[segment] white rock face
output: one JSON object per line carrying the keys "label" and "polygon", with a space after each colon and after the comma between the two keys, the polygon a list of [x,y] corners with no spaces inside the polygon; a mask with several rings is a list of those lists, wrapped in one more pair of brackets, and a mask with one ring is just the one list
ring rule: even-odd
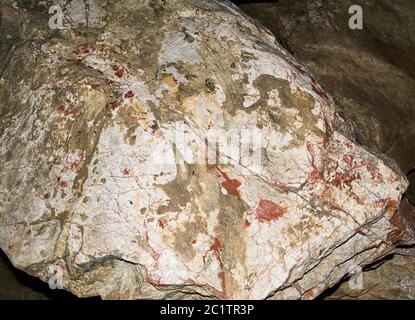
{"label": "white rock face", "polygon": [[[361,265],[365,265],[393,250],[397,227],[391,221],[407,184],[406,180],[388,159],[370,152],[355,142],[349,123],[340,117],[330,98],[276,42],[271,34],[253,22],[227,1],[169,1],[164,5],[125,0],[99,2],[99,27],[66,25],[60,30],[48,30],[48,16],[38,16],[38,12],[3,4],[4,25],[1,32],[21,39],[21,45],[7,47],[10,53],[1,63],[0,118],[0,246],[16,266],[46,281],[54,281],[81,297],[98,295],[108,299],[169,298],[191,298],[200,296],[223,299],[313,298]],[[226,149],[223,137],[236,142]],[[209,137],[216,132],[219,144]]]}

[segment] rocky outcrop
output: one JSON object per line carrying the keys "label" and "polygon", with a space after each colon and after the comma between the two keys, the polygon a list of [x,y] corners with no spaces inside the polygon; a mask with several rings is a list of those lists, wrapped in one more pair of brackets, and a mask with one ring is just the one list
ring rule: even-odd
{"label": "rocky outcrop", "polygon": [[332,300],[350,300],[354,299],[365,300],[411,300],[415,299],[415,281],[414,277],[415,269],[415,258],[412,256],[395,255],[382,263],[377,265],[363,273],[361,289],[356,289],[352,284],[351,288],[347,282],[342,283],[340,287],[331,294],[327,299]]}
{"label": "rocky outcrop", "polygon": [[[282,0],[272,3],[241,4],[242,9],[272,31],[278,39],[295,57],[302,64],[314,75],[319,83],[333,98],[336,104],[342,108],[347,118],[352,119],[356,126],[358,139],[362,144],[370,146],[396,160],[401,169],[406,173],[415,168],[415,160],[413,154],[415,147],[414,105],[415,97],[415,58],[413,54],[415,50],[414,22],[415,6],[412,1],[364,0],[359,1],[347,0],[309,0],[299,1]],[[363,30],[350,30],[348,23],[351,16],[348,9],[353,5],[361,5],[363,12]]]}
{"label": "rocky outcrop", "polygon": [[339,112],[332,99],[277,42],[273,35],[243,14],[229,2],[189,0],[148,3],[124,0],[98,2],[91,19],[91,9],[76,0],[65,11],[67,16],[57,31],[49,29],[47,9],[51,2],[2,2],[2,47],[0,105],[0,245],[15,266],[47,282],[51,281],[81,297],[101,295],[105,299],[172,298],[217,298],[221,299],[312,298],[335,284],[358,266],[368,264],[395,250],[394,244],[407,236],[396,222],[396,210],[407,183],[405,177],[390,159],[357,143],[351,125]]}

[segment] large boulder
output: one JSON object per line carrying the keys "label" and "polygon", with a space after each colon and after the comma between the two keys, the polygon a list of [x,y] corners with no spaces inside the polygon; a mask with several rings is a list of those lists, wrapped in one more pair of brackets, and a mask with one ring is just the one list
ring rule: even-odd
{"label": "large boulder", "polygon": [[[64,11],[66,17],[59,29],[49,29],[48,2],[2,1],[0,83],[0,246],[16,267],[82,297],[99,295],[106,299],[135,298],[217,298],[222,299],[313,298],[354,270],[394,251],[396,242],[403,239],[403,231],[396,210],[408,181],[391,160],[357,143],[350,123],[341,116],[331,98],[276,41],[273,35],[247,17],[228,1],[177,0],[165,1],[97,1],[97,7],[87,8],[82,1],[74,1]],[[233,141],[232,148],[226,148],[226,142]]]}

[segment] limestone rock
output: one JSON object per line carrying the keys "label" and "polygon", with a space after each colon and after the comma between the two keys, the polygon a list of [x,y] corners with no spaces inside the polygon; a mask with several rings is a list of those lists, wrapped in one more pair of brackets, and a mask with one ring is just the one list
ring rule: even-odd
{"label": "limestone rock", "polygon": [[[333,101],[276,41],[273,35],[247,17],[228,1],[183,0],[162,2],[122,1],[97,1],[97,24],[71,23],[69,18],[59,30],[49,30],[47,8],[51,2],[2,1],[1,44],[2,48],[0,106],[0,245],[15,266],[48,282],[52,280],[80,297],[101,295],[105,299],[172,298],[217,298],[221,299],[312,298],[339,281],[356,267],[367,264],[395,250],[396,235],[401,232],[392,219],[407,185],[406,179],[390,159],[357,144],[350,123],[340,115]],[[207,139],[211,132],[226,133],[218,137],[239,138],[238,152]],[[250,132],[254,139],[243,140],[244,132]],[[186,135],[186,139],[178,138],[178,132]]]}
{"label": "limestone rock", "polygon": [[[349,0],[334,0],[327,2],[319,0],[297,1],[281,0],[276,3],[255,3],[240,5],[241,9],[272,30],[278,39],[316,78],[319,83],[333,98],[336,104],[342,108],[345,116],[354,120],[358,141],[385,153],[395,160],[403,171],[407,173],[410,184],[398,213],[393,219],[403,230],[410,231],[402,234],[395,233],[396,238],[403,237],[398,241],[407,246],[413,242],[413,230],[415,230],[415,214],[410,208],[408,200],[415,205],[415,160],[414,156],[415,140],[413,104],[415,97],[415,62],[413,53],[415,49],[415,38],[413,33],[415,6],[411,1],[392,2],[385,0],[366,0],[357,2]],[[404,263],[387,278],[381,274],[393,268],[395,262],[391,261],[378,269],[382,272],[369,271],[363,275],[371,279],[364,289],[367,294],[350,290],[345,297],[353,296],[357,298],[374,297],[392,297],[392,292],[398,297],[406,296],[409,292],[398,292],[409,287],[400,285],[398,271],[405,277],[411,273],[412,267],[408,261],[408,270],[403,271]],[[364,26],[363,30],[352,30],[348,28],[349,7],[358,3],[363,8]],[[371,288],[370,284],[377,281],[375,277],[380,275],[387,281],[396,281],[392,283],[385,282]],[[333,292],[334,297],[340,297],[348,286],[344,283],[339,292]],[[401,262],[408,258],[396,255]]]}

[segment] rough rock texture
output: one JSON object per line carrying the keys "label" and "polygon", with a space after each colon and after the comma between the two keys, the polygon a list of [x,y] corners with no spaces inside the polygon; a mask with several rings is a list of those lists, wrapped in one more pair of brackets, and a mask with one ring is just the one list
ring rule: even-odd
{"label": "rough rock texture", "polygon": [[[265,3],[240,5],[243,10],[271,29],[280,41],[316,78],[323,88],[332,95],[336,104],[342,107],[346,116],[354,120],[359,142],[371,146],[395,159],[403,171],[408,173],[410,185],[400,210],[405,228],[415,228],[415,210],[411,209],[408,200],[415,204],[415,175],[414,171],[415,159],[414,103],[415,99],[415,44],[414,27],[415,3],[411,1],[363,0],[355,1],[333,0],[329,1],[313,0],[297,1],[281,0],[277,3]],[[382,297],[393,298],[411,297],[415,283],[399,281],[399,272],[404,279],[412,273],[413,257],[397,256],[398,262],[393,259],[377,269],[364,274],[365,282],[364,293],[347,289],[347,283],[342,285],[338,292],[333,293],[333,297],[356,298]],[[348,25],[348,8],[355,4],[362,5],[364,16],[364,30],[349,30]],[[406,239],[410,244],[413,240]]]}
{"label": "rough rock texture", "polygon": [[[406,237],[397,208],[408,182],[393,162],[357,143],[350,125],[339,113],[332,100],[275,40],[274,36],[253,22],[228,2],[195,0],[162,2],[102,1],[86,27],[84,15],[76,14],[65,20],[62,30],[49,30],[47,8],[38,1],[18,2],[14,7],[4,0],[1,4],[0,153],[0,246],[17,267],[48,282],[58,269],[62,286],[79,296],[101,296],[108,299],[132,298],[217,298],[221,299],[312,298],[335,284],[358,265],[365,265],[395,250],[394,243]],[[217,144],[206,144],[208,148],[229,161],[214,165],[193,161],[191,152],[204,145],[208,129],[239,130],[261,128],[261,167],[249,167],[229,150],[215,150]],[[184,147],[173,139],[178,127],[193,134]],[[84,12],[82,2],[76,1],[67,11]]]}
{"label": "rough rock texture", "polygon": [[[376,262],[372,265],[365,267],[360,275],[360,280],[356,280],[356,274],[353,279],[347,278],[339,285],[334,288],[327,290],[323,295],[325,299],[333,300],[334,299],[358,299],[362,300],[373,299],[400,299],[411,300],[415,299],[415,247],[406,245],[397,249],[396,254],[391,255],[382,260]],[[415,206],[411,205],[407,198],[403,198],[398,210],[401,218],[401,230],[408,229],[415,230]],[[405,239],[403,243],[414,243],[413,236],[412,239]],[[360,288],[356,287],[357,281],[361,281]]]}
{"label": "rough rock texture", "polygon": [[341,299],[348,300],[354,299],[365,300],[381,299],[400,300],[415,300],[415,257],[409,256],[395,255],[380,265],[365,271],[363,274],[363,289],[350,288],[347,282],[342,283],[340,287],[332,294],[327,299],[331,300],[335,299],[337,300]]}
{"label": "rough rock texture", "polygon": [[415,205],[415,168],[414,170],[410,170],[412,171],[407,175],[408,180],[410,184],[406,192],[406,196],[411,204],[414,205]]}

